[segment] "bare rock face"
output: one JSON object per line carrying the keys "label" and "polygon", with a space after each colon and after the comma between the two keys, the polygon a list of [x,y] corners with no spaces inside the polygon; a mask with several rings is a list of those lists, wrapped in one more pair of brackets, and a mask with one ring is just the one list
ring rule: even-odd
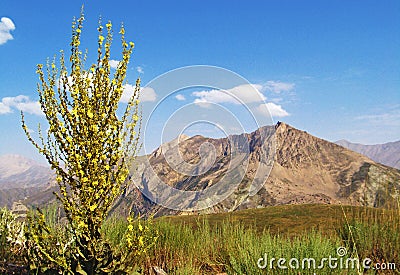
{"label": "bare rock face", "polygon": [[[161,146],[150,155],[139,157],[132,167],[132,179],[135,183],[125,192],[116,205],[114,210],[126,214],[131,211],[145,215],[191,214],[200,212],[211,213],[284,204],[319,203],[333,204],[337,203],[380,207],[391,203],[399,189],[400,171],[377,163],[367,157],[338,145],[313,136],[303,131],[298,130],[284,123],[279,123],[274,126],[265,126],[252,133],[239,135],[221,139],[212,139],[199,136],[179,138]],[[154,203],[158,197],[163,196],[167,199],[177,199],[176,194],[167,192],[166,188],[160,187],[160,182],[178,190],[199,191],[207,190],[227,179],[235,182],[239,177],[241,181],[233,186],[229,196],[208,208],[186,212],[165,208]],[[179,203],[183,205],[197,206],[202,202],[200,197],[191,197]],[[138,190],[146,191],[146,197]],[[240,159],[244,152],[245,158]],[[234,169],[230,168],[234,162]]]}

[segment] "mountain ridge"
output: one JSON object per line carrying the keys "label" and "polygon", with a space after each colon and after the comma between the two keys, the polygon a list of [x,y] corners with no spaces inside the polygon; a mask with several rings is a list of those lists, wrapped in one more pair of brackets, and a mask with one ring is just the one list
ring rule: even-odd
{"label": "mountain ridge", "polygon": [[[400,170],[377,163],[365,156],[339,145],[311,135],[284,123],[277,123],[276,125],[264,126],[252,132],[233,135],[226,138],[214,139],[201,136],[182,136],[162,145],[146,156],[138,156],[131,167],[131,180],[136,184],[131,184],[113,206],[112,211],[125,215],[132,212],[146,216],[153,214],[157,216],[183,214],[228,212],[243,209],[266,207],[276,205],[312,203],[363,205],[381,207],[391,203],[395,189],[399,190]],[[43,176],[40,185],[22,189],[0,189],[0,204],[9,205],[16,200],[22,200],[27,205],[42,205],[54,199],[55,186],[44,183]],[[188,196],[183,199],[177,195],[179,191],[197,191],[197,196]],[[164,200],[175,203],[179,206],[171,209],[155,203]],[[25,164],[30,161],[21,164],[20,170],[22,174],[30,171]],[[232,192],[225,196],[217,195],[228,190]],[[52,173],[50,170],[42,174],[51,177]],[[226,178],[225,185],[217,186]],[[233,162],[234,170],[228,172]],[[241,179],[235,184],[230,184],[236,179]],[[168,186],[178,191],[168,191]],[[166,184],[159,186],[160,181]]]}
{"label": "mountain ridge", "polygon": [[9,154],[0,156],[0,206],[4,206],[11,207],[13,202],[24,200],[32,195],[42,192],[49,188],[50,184],[54,179],[54,174],[51,170],[50,167],[23,156],[12,154]]}
{"label": "mountain ridge", "polygon": [[353,143],[343,139],[341,140],[334,142],[346,148],[357,152],[365,155],[375,161],[395,168],[400,169],[400,140],[392,142],[384,143],[380,144],[366,145],[359,143]]}
{"label": "mountain ridge", "polygon": [[[274,126],[265,126],[251,133],[241,135],[248,137],[250,147],[249,168],[238,188],[228,197],[207,209],[195,212],[215,213],[240,209],[264,207],[272,205],[308,203],[315,203],[364,205],[377,207],[386,205],[391,199],[385,194],[399,188],[400,171],[375,162],[365,156],[347,149],[341,146],[309,134],[284,123],[279,123]],[[141,162],[133,174],[133,178],[139,188],[151,189],[152,183],[158,177],[168,185],[182,190],[191,191],[200,190],[210,187],[208,183],[220,180],[227,160],[220,162],[222,154],[229,155],[227,150],[222,150],[226,143],[226,139],[217,140],[196,136],[183,141],[178,148],[174,148],[173,152],[191,152],[185,159],[194,163],[200,162],[200,157],[193,154],[200,148],[202,142],[212,143],[216,149],[216,160],[209,173],[203,176],[185,176],[169,168],[167,164],[172,162],[167,160],[157,150],[148,155],[150,167],[145,165]],[[136,187],[131,186],[121,198],[117,204],[122,212],[138,212],[142,214],[151,213],[158,215],[185,214],[184,211],[166,209],[151,202],[157,198],[157,193],[165,193],[165,189],[159,188],[154,188],[148,197],[143,196]],[[270,135],[263,139],[258,134],[261,129],[274,129],[275,144],[276,148],[273,166],[261,189],[256,194],[251,194],[251,183],[254,179],[255,169],[259,162],[263,147],[269,148],[273,139]],[[222,169],[213,169],[220,166]]]}

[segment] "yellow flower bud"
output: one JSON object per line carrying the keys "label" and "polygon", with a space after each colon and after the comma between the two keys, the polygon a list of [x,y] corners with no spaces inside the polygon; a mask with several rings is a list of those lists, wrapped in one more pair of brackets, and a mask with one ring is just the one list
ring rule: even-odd
{"label": "yellow flower bud", "polygon": [[87,116],[92,119],[93,118],[93,114],[90,109],[87,113]]}
{"label": "yellow flower bud", "polygon": [[92,205],[89,207],[91,212],[93,212],[97,207],[97,205],[95,204],[93,205]]}

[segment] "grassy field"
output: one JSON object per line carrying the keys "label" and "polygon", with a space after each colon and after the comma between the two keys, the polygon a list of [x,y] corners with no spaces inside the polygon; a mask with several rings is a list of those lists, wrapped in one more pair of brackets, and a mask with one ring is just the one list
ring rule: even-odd
{"label": "grassy field", "polygon": [[[155,274],[157,267],[170,274],[317,274],[400,274],[400,219],[398,211],[360,207],[324,205],[287,205],[256,209],[251,209],[228,213],[192,216],[176,216],[157,218],[152,223],[152,227],[159,232],[158,242],[144,254],[140,255],[132,265],[136,267],[137,274]],[[115,249],[122,249],[123,237],[128,225],[125,218],[113,216],[106,221],[103,227],[103,233]],[[372,260],[372,268],[376,264],[386,264],[386,270],[369,269],[365,271],[362,267],[362,260],[367,257]],[[56,211],[52,208],[45,210],[52,221],[56,220]],[[0,249],[2,257],[7,258],[6,243],[3,239]],[[61,234],[60,226],[53,222],[52,227],[56,236]],[[351,259],[359,260],[361,268],[353,268]],[[285,259],[285,263],[281,263],[286,269],[278,267],[278,258]],[[337,258],[336,267],[334,261],[330,268],[328,258]],[[339,248],[347,253],[338,257]],[[10,260],[17,261],[16,257],[8,255]],[[19,259],[19,264],[24,264],[23,257]],[[308,259],[315,259],[315,266]]]}
{"label": "grassy field", "polygon": [[195,216],[171,216],[159,218],[161,220],[169,222],[173,224],[185,224],[195,228],[199,221],[206,220],[211,226],[227,222],[231,224],[241,223],[246,227],[250,227],[261,233],[266,230],[273,234],[295,236],[311,230],[316,230],[324,234],[335,234],[338,228],[342,226],[344,221],[344,217],[343,213],[347,214],[348,219],[355,219],[370,220],[373,215],[378,216],[383,210],[372,208],[333,205],[315,204],[311,205],[286,205],[255,209],[250,209],[233,212]]}
{"label": "grassy field", "polygon": [[[194,216],[174,216],[155,219],[155,225],[161,235],[158,243],[142,261],[138,268],[142,271],[147,271],[153,266],[161,267],[169,274],[216,274],[220,273],[235,274],[363,274],[400,274],[397,270],[400,267],[400,221],[398,211],[360,207],[323,205],[287,205],[258,209],[251,209],[228,213]],[[299,268],[280,269],[275,261],[273,267],[259,268],[256,261],[265,255],[269,258],[296,258],[300,261]],[[328,256],[341,258],[345,261],[349,258],[356,258],[360,260],[361,268],[331,268],[326,263],[323,268],[318,268],[319,263]],[[396,263],[396,270],[362,270],[362,259],[369,257],[373,263]],[[302,268],[301,259],[312,257],[316,260],[316,268]],[[113,225],[107,228],[122,228],[124,221],[116,222],[115,219],[110,221]],[[347,252],[343,257],[337,257],[337,250],[343,246]],[[118,235],[109,230],[107,235],[116,242]]]}

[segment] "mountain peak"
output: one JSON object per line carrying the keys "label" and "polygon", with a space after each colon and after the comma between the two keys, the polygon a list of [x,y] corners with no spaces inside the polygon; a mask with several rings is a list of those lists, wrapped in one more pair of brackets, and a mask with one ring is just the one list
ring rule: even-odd
{"label": "mountain peak", "polygon": [[0,156],[0,173],[1,177],[9,177],[9,176],[25,172],[26,171],[32,167],[37,166],[43,166],[33,160],[20,155],[14,154],[8,154]]}
{"label": "mountain peak", "polygon": [[278,121],[275,125],[275,129],[280,131],[284,131],[288,129],[288,128],[292,128],[291,126],[283,122]]}
{"label": "mountain peak", "polygon": [[13,203],[24,200],[32,195],[43,194],[55,177],[49,166],[37,162],[24,156],[13,154],[0,155],[0,206],[12,207]]}
{"label": "mountain peak", "polygon": [[[160,146],[156,154],[147,155],[149,165],[141,165],[131,178],[146,190],[148,198],[172,200],[193,209],[204,204],[195,199],[191,201],[182,200],[166,192],[162,186],[170,186],[175,190],[192,191],[205,190],[217,184],[228,175],[240,175],[244,170],[244,175],[237,191],[233,189],[231,195],[222,201],[203,210],[209,213],[270,206],[271,205],[309,203],[336,203],[375,206],[382,206],[387,198],[379,197],[381,190],[385,190],[388,181],[396,185],[400,177],[400,172],[396,170],[376,163],[367,157],[326,140],[316,137],[282,122],[273,125],[261,127],[253,132],[217,139],[195,136],[181,141],[177,150],[177,143]],[[126,201],[123,197],[119,203],[125,209],[131,209],[144,215],[151,213],[158,215],[179,214],[178,210],[174,211],[153,204],[133,187],[126,194]],[[237,165],[237,171],[227,173],[231,162],[235,163],[234,154],[231,154],[232,144],[240,146],[242,137],[247,137],[249,147],[248,165]],[[200,149],[205,141],[212,150],[203,154]],[[269,177],[257,175],[270,171]],[[255,190],[253,183],[257,183],[261,189]],[[382,177],[387,178],[386,182],[378,181]],[[181,171],[193,171],[196,173],[186,173]],[[234,177],[227,180],[234,182]],[[272,155],[274,162],[271,166]],[[164,183],[161,187],[158,182]]]}

